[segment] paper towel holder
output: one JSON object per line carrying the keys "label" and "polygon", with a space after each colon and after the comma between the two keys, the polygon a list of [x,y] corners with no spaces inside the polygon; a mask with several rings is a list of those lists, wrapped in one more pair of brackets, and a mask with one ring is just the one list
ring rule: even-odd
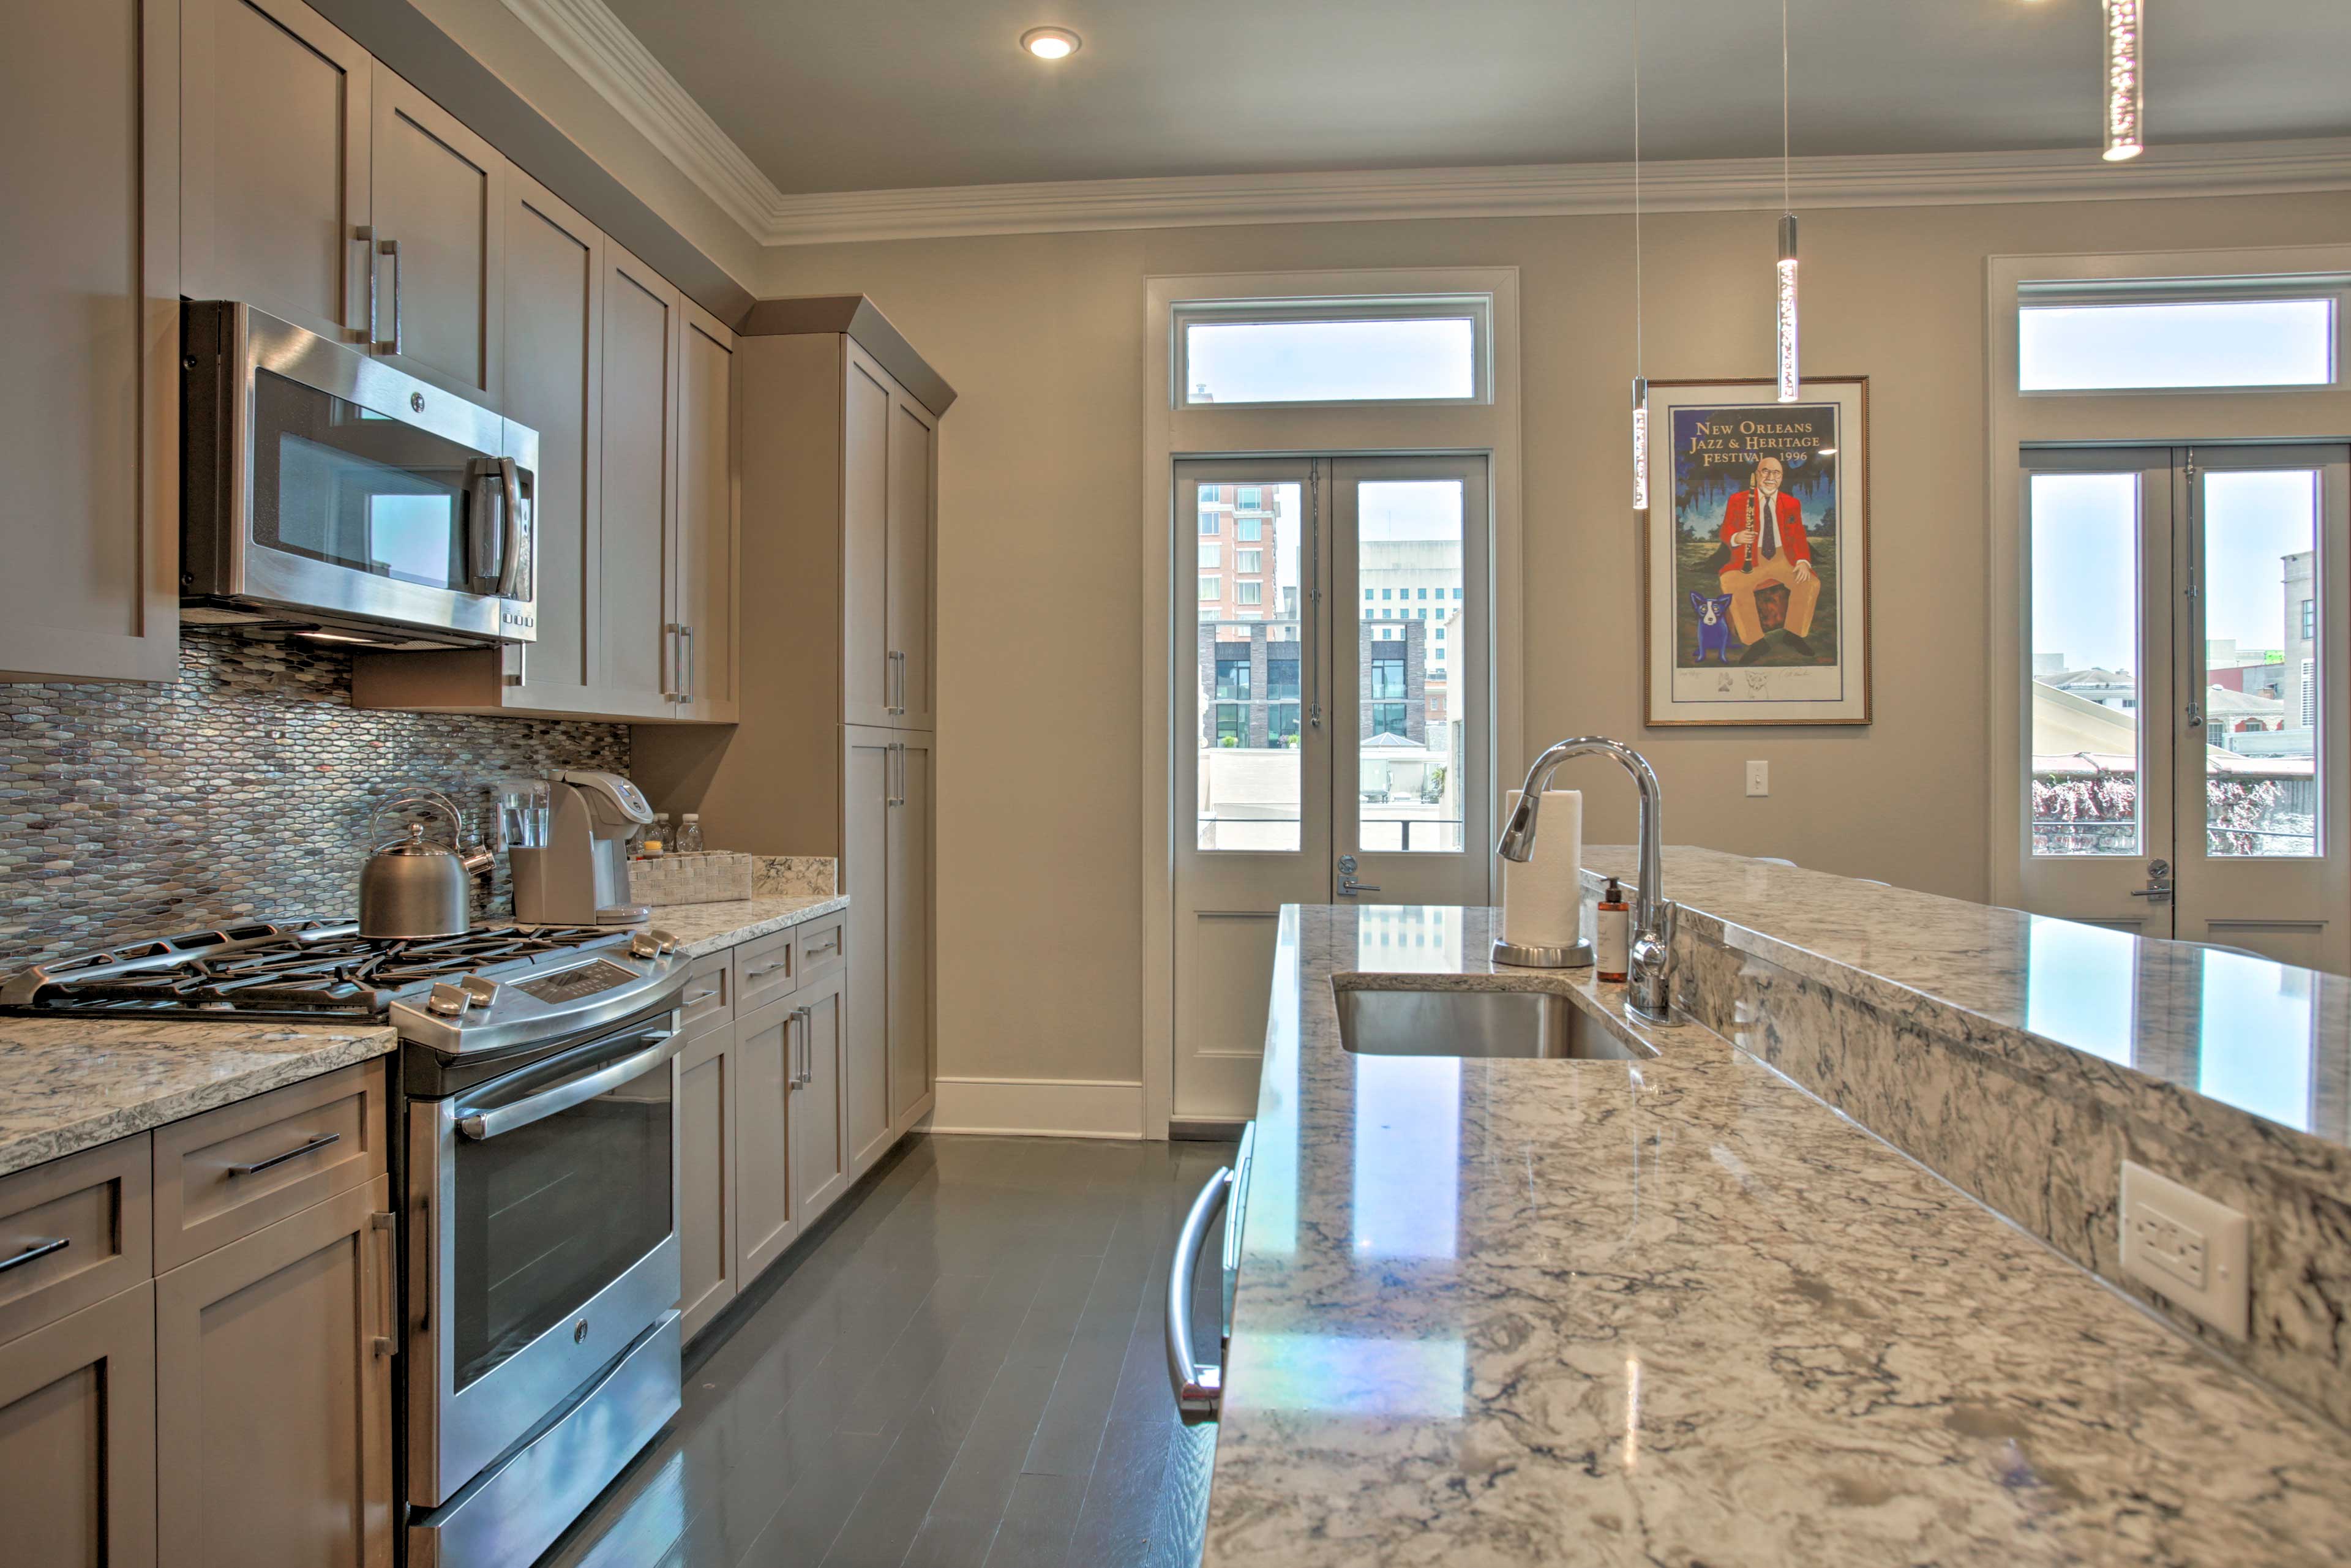
{"label": "paper towel holder", "polygon": [[1549,968],[1589,967],[1595,963],[1595,946],[1590,938],[1583,937],[1568,946],[1531,946],[1514,944],[1498,936],[1493,941],[1490,956],[1492,962],[1522,967]]}

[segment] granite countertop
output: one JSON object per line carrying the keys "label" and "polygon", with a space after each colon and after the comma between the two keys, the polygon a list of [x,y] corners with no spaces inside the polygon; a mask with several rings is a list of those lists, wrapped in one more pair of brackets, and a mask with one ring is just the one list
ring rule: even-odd
{"label": "granite countertop", "polygon": [[845,894],[811,893],[753,897],[747,900],[654,906],[647,926],[668,934],[678,940],[680,951],[688,957],[700,957],[848,907],[850,901]]}
{"label": "granite countertop", "polygon": [[[1588,977],[1493,971],[1485,956],[1498,913],[1479,909],[1290,906],[1281,919],[1207,1538],[1207,1568],[1363,1564],[2343,1562],[2351,1440],[2217,1359],[1741,1051],[1696,1024],[1635,1029],[1617,1011],[1623,991]],[[1550,989],[1658,1055],[1633,1062],[1353,1056],[1341,1046],[1332,980],[1417,974],[1435,985]]]}
{"label": "granite countertop", "polygon": [[15,1171],[393,1051],[396,1033],[385,1025],[329,1026],[260,1021],[0,1017],[0,1174]]}
{"label": "granite countertop", "polygon": [[[2157,938],[1683,846],[1664,850],[1665,887],[1696,933],[1907,1019],[1945,1031],[2031,1075],[2060,1073],[2074,1091],[2146,1109],[2150,1092],[2168,1097],[2158,1113],[2174,1125],[2327,1183],[2338,1197],[2351,1202],[2351,979],[2210,945]],[[1587,888],[1611,873],[1631,884],[1637,854],[1628,846],[1586,846]]]}

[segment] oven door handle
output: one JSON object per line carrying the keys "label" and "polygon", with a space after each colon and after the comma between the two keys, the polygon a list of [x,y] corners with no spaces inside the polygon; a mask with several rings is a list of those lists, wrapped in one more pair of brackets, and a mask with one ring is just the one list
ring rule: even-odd
{"label": "oven door handle", "polygon": [[601,1095],[676,1055],[681,1044],[674,1030],[664,1030],[643,1037],[652,1042],[643,1050],[580,1077],[563,1082],[515,1103],[462,1117],[456,1123],[457,1131],[468,1140],[484,1141],[525,1126]]}

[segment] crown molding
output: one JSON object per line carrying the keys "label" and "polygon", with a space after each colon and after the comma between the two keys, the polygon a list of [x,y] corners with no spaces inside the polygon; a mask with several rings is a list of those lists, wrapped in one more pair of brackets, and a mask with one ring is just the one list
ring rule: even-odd
{"label": "crown molding", "polygon": [[505,0],[505,5],[665,156],[754,237],[771,244],[780,206],[788,199],[601,0]]}
{"label": "crown molding", "polygon": [[[1604,163],[1162,177],[801,193],[782,193],[601,0],[507,0],[503,3],[761,245],[778,246],[883,240],[1238,225],[1582,215],[1628,213],[1632,204],[1632,166]],[[1792,172],[1797,208],[1986,204],[2258,194],[2351,189],[2351,137],[2318,140],[2150,146],[2138,160],[2110,165],[2091,147],[2002,152],[1832,156],[1796,159]],[[1769,158],[1652,162],[1642,167],[1643,208],[1654,212],[1776,209],[1781,163]]]}

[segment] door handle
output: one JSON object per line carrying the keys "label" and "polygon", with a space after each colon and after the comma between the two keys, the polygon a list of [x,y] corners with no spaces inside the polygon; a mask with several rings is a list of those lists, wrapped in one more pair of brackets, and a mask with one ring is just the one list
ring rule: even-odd
{"label": "door handle", "polygon": [[661,695],[664,701],[674,703],[681,700],[682,639],[679,635],[683,629],[679,622],[665,622],[664,632],[664,653],[666,666],[663,682],[665,688]]}
{"label": "door handle", "polygon": [[362,247],[365,285],[362,333],[368,349],[372,351],[375,343],[377,319],[376,251],[373,226],[362,225],[354,227],[353,237]]}
{"label": "door handle", "polygon": [[682,689],[677,701],[689,704],[694,700],[695,687],[695,650],[694,629],[690,624],[682,624],[679,629],[681,649]]}
{"label": "door handle", "polygon": [[813,1007],[800,1005],[793,1009],[791,1016],[799,1026],[800,1061],[802,1065],[796,1082],[797,1086],[805,1087],[813,1082]]}
{"label": "door handle", "polygon": [[328,1133],[318,1135],[297,1146],[259,1161],[242,1164],[231,1164],[225,1166],[225,1174],[232,1176],[251,1176],[337,1143],[341,1135],[336,1133]]}
{"label": "door handle", "polygon": [[[392,264],[391,298],[392,309],[392,336],[388,339],[376,338],[372,298],[371,305],[371,348],[377,353],[402,354],[404,339],[402,317],[401,247],[397,238],[387,238],[375,241],[376,251],[379,256],[389,258]],[[375,264],[371,261],[371,280]]]}
{"label": "door handle", "polygon": [[527,534],[518,466],[513,456],[501,455],[497,460],[505,503],[504,532],[497,574],[499,580],[498,592],[501,598],[516,598],[520,591],[526,569]]}
{"label": "door handle", "polygon": [[2171,879],[2171,868],[2167,861],[2159,859],[2150,862],[2147,869],[2148,884],[2146,888],[2131,890],[2131,896],[2147,899],[2155,902],[2169,902],[2175,893]]}
{"label": "door handle", "polygon": [[1352,897],[1363,893],[1382,891],[1378,885],[1359,883],[1354,878],[1359,864],[1353,855],[1342,855],[1335,864],[1339,878],[1338,890],[1341,895]]}
{"label": "door handle", "polygon": [[371,1347],[377,1357],[390,1357],[395,1351],[395,1327],[394,1259],[395,1215],[391,1212],[375,1212],[369,1216],[370,1230],[383,1237],[378,1269],[378,1299],[381,1313],[379,1323],[382,1332],[371,1338]]}

